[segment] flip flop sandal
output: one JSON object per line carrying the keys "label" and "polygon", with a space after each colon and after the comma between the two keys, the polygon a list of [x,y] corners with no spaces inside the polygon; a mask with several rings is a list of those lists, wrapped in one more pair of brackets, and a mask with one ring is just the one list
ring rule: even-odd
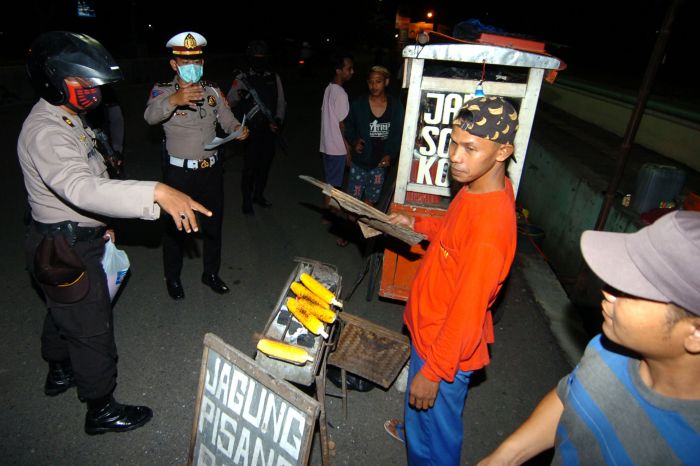
{"label": "flip flop sandal", "polygon": [[405,443],[405,434],[404,427],[403,423],[396,419],[395,419],[385,421],[384,426],[385,431],[393,438],[397,440],[402,443]]}

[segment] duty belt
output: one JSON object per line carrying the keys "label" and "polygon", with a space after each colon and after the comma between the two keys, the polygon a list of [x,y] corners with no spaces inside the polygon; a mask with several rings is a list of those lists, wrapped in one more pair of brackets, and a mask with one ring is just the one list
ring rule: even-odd
{"label": "duty belt", "polygon": [[61,234],[65,236],[69,243],[73,244],[77,241],[88,241],[103,237],[106,231],[106,227],[102,226],[94,227],[84,227],[78,226],[77,222],[68,221],[51,224],[47,224],[32,220],[32,223],[37,231],[43,235],[48,235]]}
{"label": "duty belt", "polygon": [[218,153],[200,160],[196,159],[186,159],[175,157],[169,154],[169,162],[171,165],[192,170],[210,168],[218,162]]}

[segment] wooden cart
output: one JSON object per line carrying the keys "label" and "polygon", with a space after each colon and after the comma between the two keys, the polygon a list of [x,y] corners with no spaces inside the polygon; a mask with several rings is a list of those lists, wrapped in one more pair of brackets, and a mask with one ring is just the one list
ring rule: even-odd
{"label": "wooden cart", "polygon": [[[455,188],[450,186],[448,150],[451,122],[463,103],[474,97],[477,91],[487,95],[501,96],[510,100],[519,111],[519,128],[515,140],[515,163],[509,163],[508,171],[516,196],[521,176],[541,86],[546,70],[558,70],[561,64],[559,59],[545,54],[528,52],[504,46],[477,43],[461,44],[412,45],[403,48],[404,70],[403,86],[408,91],[402,141],[393,200],[389,210],[414,216],[444,216]],[[422,243],[409,247],[398,244],[389,244],[384,252],[379,296],[406,301],[412,280],[426,247]]]}

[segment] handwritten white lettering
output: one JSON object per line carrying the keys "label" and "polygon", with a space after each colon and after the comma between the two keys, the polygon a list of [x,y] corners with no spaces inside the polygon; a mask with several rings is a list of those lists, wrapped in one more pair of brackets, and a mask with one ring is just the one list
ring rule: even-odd
{"label": "handwritten white lettering", "polygon": [[261,383],[218,356],[208,363],[205,376],[206,388],[202,395],[197,426],[201,441],[198,446],[197,465],[286,466],[296,465],[301,453],[305,431],[307,425],[305,415],[294,406]]}
{"label": "handwritten white lettering", "polygon": [[238,415],[240,415],[242,411],[245,399],[246,387],[247,387],[249,378],[241,371],[234,371],[231,381],[231,388],[229,392],[229,398],[226,404],[232,411]]}
{"label": "handwritten white lettering", "polygon": [[420,157],[418,160],[418,167],[416,179],[416,183],[429,185],[433,184],[432,180],[432,176],[430,170],[433,165],[436,161],[438,157]]}
{"label": "handwritten white lettering", "polygon": [[[249,452],[250,438],[250,431],[244,427],[241,432],[238,445],[233,460],[235,464],[240,464],[246,466],[248,465]],[[240,462],[241,459],[244,462]]]}
{"label": "handwritten white lettering", "polygon": [[[248,391],[248,395],[246,397],[243,414],[243,419],[248,422],[256,428],[259,428],[262,417],[264,405],[263,404],[267,390],[260,385],[256,384],[255,380],[250,379]],[[250,411],[254,400],[257,399],[257,412],[254,414]],[[260,395],[257,397],[255,396],[256,390],[256,386],[260,386]]]}
{"label": "handwritten white lettering", "polygon": [[471,96],[454,93],[443,94],[436,92],[426,92],[422,105],[422,122],[426,126],[422,126],[415,145],[418,149],[417,166],[415,183],[425,185],[445,187],[449,187],[449,151],[450,137],[452,130],[451,124],[462,106]]}
{"label": "handwritten white lettering", "polygon": [[270,421],[273,421],[273,441],[278,442],[282,428],[282,424],[287,406],[286,402],[281,402],[279,410],[279,415],[274,415],[277,411],[277,406],[274,399],[274,394],[270,392],[267,399],[263,422],[261,426],[261,432],[266,433],[270,430]]}
{"label": "handwritten white lettering", "polygon": [[[237,428],[237,424],[236,420],[230,417],[226,412],[222,412],[219,431],[220,433],[217,439],[216,445],[218,450],[227,457],[231,457],[233,450],[235,439],[234,435]],[[230,425],[231,430],[228,429]]]}
{"label": "handwritten white lettering", "polygon": [[280,445],[292,458],[298,458],[301,446],[301,437],[299,433],[303,432],[304,419],[300,412],[294,409],[289,409],[288,414],[285,420],[282,436],[280,440]]}
{"label": "handwritten white lettering", "polygon": [[213,452],[210,451],[205,445],[201,445],[199,450],[199,454],[197,458],[196,465],[199,466],[216,466],[216,458]]}
{"label": "handwritten white lettering", "polygon": [[[435,99],[435,108],[433,113],[425,112],[423,118],[424,122],[429,125],[434,125],[439,124],[442,119],[443,108],[444,100],[444,94],[438,93],[429,92],[425,95],[427,99]],[[431,107],[430,103],[426,102],[427,108]]]}

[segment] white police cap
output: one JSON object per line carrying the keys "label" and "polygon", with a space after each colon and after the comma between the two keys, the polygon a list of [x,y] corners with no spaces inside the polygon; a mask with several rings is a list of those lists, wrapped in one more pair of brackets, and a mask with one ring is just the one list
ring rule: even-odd
{"label": "white police cap", "polygon": [[201,34],[191,31],[187,31],[175,35],[167,42],[166,47],[171,48],[173,56],[184,57],[198,57],[203,55],[203,47],[207,45],[207,41]]}

